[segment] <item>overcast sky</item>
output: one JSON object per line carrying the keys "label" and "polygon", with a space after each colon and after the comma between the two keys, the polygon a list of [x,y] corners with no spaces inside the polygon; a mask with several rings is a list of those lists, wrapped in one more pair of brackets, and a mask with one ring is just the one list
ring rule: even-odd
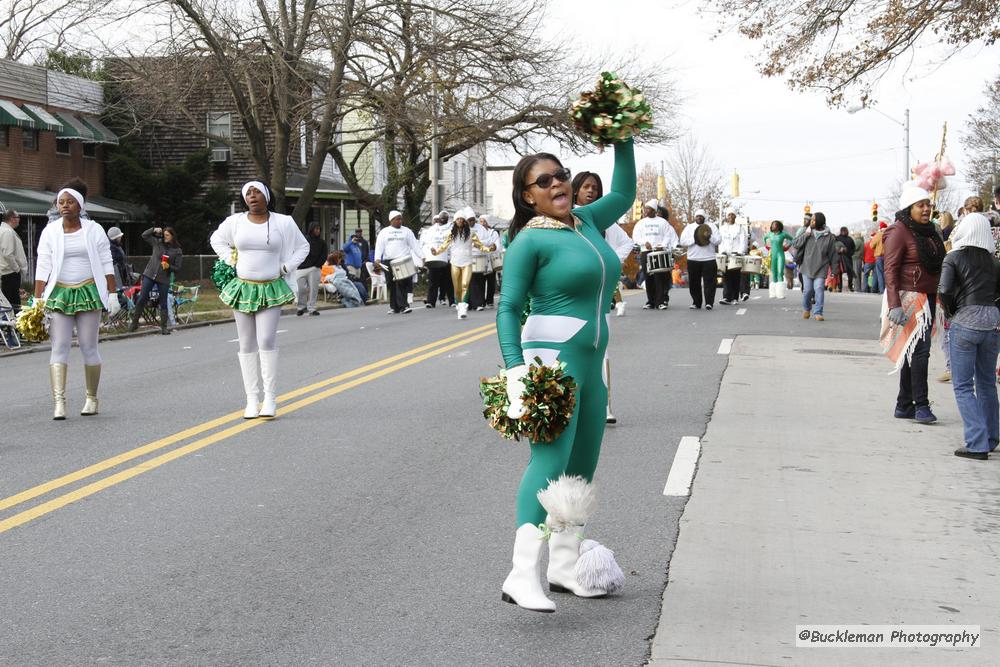
{"label": "overcast sky", "polygon": [[[781,219],[798,222],[805,201],[813,201],[813,211],[824,210],[831,224],[838,225],[869,218],[871,199],[879,199],[883,214],[895,210],[886,197],[903,173],[903,128],[870,109],[853,114],[828,108],[821,94],[793,93],[782,80],[764,80],[753,67],[757,45],[734,34],[712,40],[716,23],[697,14],[698,2],[663,4],[654,0],[552,0],[549,23],[561,34],[574,36],[579,48],[603,52],[624,52],[638,48],[650,63],[661,63],[670,70],[684,99],[678,124],[707,146],[727,178],[734,169],[741,174],[742,210],[754,219]],[[879,110],[901,121],[907,107],[911,115],[911,163],[932,159],[940,146],[942,125],[948,121],[948,154],[959,168],[959,178],[951,181],[964,197],[969,189],[961,179],[963,163],[960,139],[966,117],[983,103],[983,88],[1000,73],[1000,47],[972,49],[940,66],[920,65],[882,80],[876,94]],[[607,183],[611,174],[611,155],[578,157],[562,154],[573,171],[584,169],[600,172]],[[637,162],[659,164],[671,147],[644,147],[638,151]],[[917,56],[925,56],[934,51],[931,47]]]}

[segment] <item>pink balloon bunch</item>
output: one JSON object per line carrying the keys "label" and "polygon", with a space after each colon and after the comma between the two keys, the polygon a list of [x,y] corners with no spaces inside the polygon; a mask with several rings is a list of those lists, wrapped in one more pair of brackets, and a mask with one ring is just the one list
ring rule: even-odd
{"label": "pink balloon bunch", "polygon": [[947,188],[947,181],[945,176],[950,176],[956,173],[955,167],[948,157],[944,156],[938,161],[922,163],[915,166],[912,170],[914,177],[914,182],[920,187],[929,192],[935,190],[942,190]]}

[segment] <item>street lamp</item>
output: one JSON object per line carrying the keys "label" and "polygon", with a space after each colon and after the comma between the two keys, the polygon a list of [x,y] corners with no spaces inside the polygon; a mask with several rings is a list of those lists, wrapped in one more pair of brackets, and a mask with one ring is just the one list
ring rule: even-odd
{"label": "street lamp", "polygon": [[904,183],[910,180],[909,156],[910,154],[910,111],[908,107],[904,111],[904,120],[901,121],[885,113],[873,105],[858,104],[847,109],[848,114],[853,114],[864,109],[870,109],[875,111],[891,121],[903,127],[904,133]]}

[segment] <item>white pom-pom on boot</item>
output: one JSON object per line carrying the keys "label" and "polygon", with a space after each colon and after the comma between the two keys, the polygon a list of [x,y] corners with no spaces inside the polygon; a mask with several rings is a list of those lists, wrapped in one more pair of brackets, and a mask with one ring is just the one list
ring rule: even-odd
{"label": "white pom-pom on boot", "polygon": [[549,540],[549,560],[547,572],[547,577],[550,592],[571,593],[579,597],[588,598],[597,598],[607,596],[607,589],[582,585],[577,574],[584,526],[573,526],[557,532],[553,532]]}
{"label": "white pom-pom on boot", "polygon": [[575,578],[580,586],[588,590],[602,590],[609,594],[617,593],[623,589],[625,581],[624,574],[614,558],[614,552],[594,540],[584,539],[580,545],[579,554],[575,569]]}
{"label": "white pom-pom on boot", "polygon": [[585,525],[592,513],[597,498],[592,484],[580,476],[570,476],[564,474],[554,481],[550,481],[548,486],[536,494],[540,503],[549,515],[547,523],[554,530],[563,530],[567,528]]}
{"label": "white pom-pom on boot", "polygon": [[512,562],[513,567],[502,585],[502,601],[517,605],[528,610],[548,613],[555,612],[556,604],[546,596],[539,579],[539,570],[541,553],[546,535],[536,526],[527,523],[520,526],[516,531]]}

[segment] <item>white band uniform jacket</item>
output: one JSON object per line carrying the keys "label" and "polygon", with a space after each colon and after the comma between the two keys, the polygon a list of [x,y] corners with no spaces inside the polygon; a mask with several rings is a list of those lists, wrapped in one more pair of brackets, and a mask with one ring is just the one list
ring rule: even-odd
{"label": "white band uniform jacket", "polygon": [[435,256],[431,251],[432,248],[438,248],[444,244],[447,239],[452,227],[451,223],[439,224],[434,223],[421,232],[420,242],[423,249],[423,255],[425,262],[436,261],[441,261],[448,262],[450,258],[450,248]]}
{"label": "white band uniform jacket", "polygon": [[379,231],[376,240],[374,256],[375,261],[387,264],[394,260],[408,255],[414,258],[415,263],[422,265],[423,251],[411,229],[402,225],[398,228],[391,225]]}
{"label": "white band uniform jacket", "polygon": [[[487,249],[491,246],[495,246],[496,250],[500,248],[500,235],[494,230],[477,223],[472,228],[473,233],[475,233],[481,244]],[[489,254],[494,251],[483,250],[473,247],[472,253],[473,257],[485,255]]]}
{"label": "white band uniform jacket", "polygon": [[647,217],[640,220],[633,226],[632,237],[635,244],[639,246],[641,251],[647,252],[646,244],[648,242],[653,249],[659,249],[672,250],[677,244],[677,236],[672,226],[663,218],[657,216],[651,218]]}
{"label": "white band uniform jacket", "polygon": [[[47,281],[42,298],[47,299],[59,280],[59,274],[63,261],[65,247],[63,225],[63,219],[59,218],[47,224],[41,234],[38,247],[35,279]],[[109,299],[106,276],[115,274],[110,249],[110,242],[103,228],[91,220],[82,217],[80,223],[85,242],[92,274],[104,307],[108,309]]]}
{"label": "white band uniform jacket", "polygon": [[[236,268],[237,276],[249,280],[266,281],[282,277],[294,293],[297,289],[295,270],[309,253],[309,243],[291,216],[270,212],[269,222],[255,223],[249,220],[246,213],[239,213],[227,217],[211,236],[210,245],[219,258],[227,263],[231,262],[232,249],[236,249],[238,253]],[[263,233],[265,239],[264,248],[259,248],[255,242],[252,248],[240,248],[240,231],[256,237]]]}
{"label": "white band uniform jacket", "polygon": [[717,252],[729,254],[746,254],[748,251],[748,233],[746,228],[738,223],[732,224],[724,223],[720,226],[719,232],[721,239]]}
{"label": "white band uniform jacket", "polygon": [[716,249],[721,241],[721,236],[718,227],[713,223],[707,221],[703,224],[708,224],[711,230],[710,243],[704,246],[698,246],[695,242],[694,233],[698,226],[698,223],[692,222],[685,227],[680,238],[680,245],[687,247],[687,259],[697,261],[706,261],[710,260],[715,261]]}
{"label": "white band uniform jacket", "polygon": [[605,239],[622,262],[632,253],[634,246],[633,240],[628,234],[620,225],[616,223],[608,227],[605,231]]}

